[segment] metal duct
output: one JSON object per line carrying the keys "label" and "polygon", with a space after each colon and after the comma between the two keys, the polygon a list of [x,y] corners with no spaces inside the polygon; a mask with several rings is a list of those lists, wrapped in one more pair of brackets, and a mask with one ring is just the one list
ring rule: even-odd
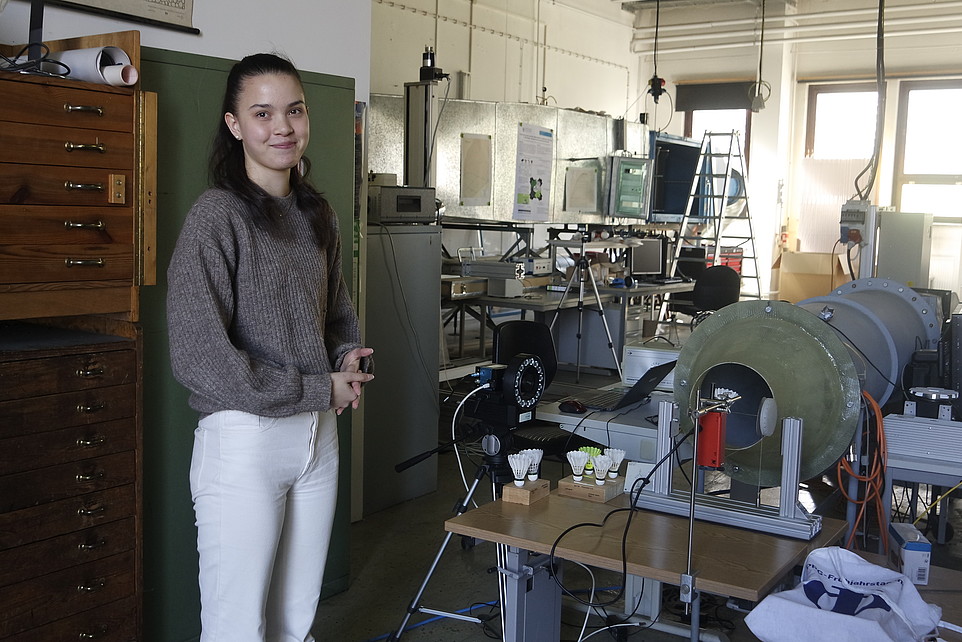
{"label": "metal duct", "polygon": [[726,441],[726,473],[736,480],[761,487],[779,486],[781,471],[781,429],[766,437],[758,419],[761,409],[772,405],[764,400],[773,397],[778,421],[791,416],[804,420],[800,479],[810,479],[822,473],[841,457],[852,442],[858,422],[863,386],[880,404],[887,400],[914,349],[935,345],[939,330],[935,311],[928,308],[924,299],[908,287],[890,280],[862,279],[848,284],[823,297],[806,300],[797,306],[785,302],[746,301],[725,307],[697,326],[680,353],[674,377],[674,393],[683,433],[692,427],[690,412],[698,406],[698,397],[710,397],[716,388],[732,389],[744,397],[732,406]]}
{"label": "metal duct", "polygon": [[931,307],[930,302],[910,288],[898,282],[886,279],[866,278],[845,284],[827,295],[800,301],[798,306],[818,316],[837,333],[849,349],[860,374],[861,385],[880,405],[884,405],[900,385],[902,372],[916,350],[937,347],[940,331],[937,311]]}

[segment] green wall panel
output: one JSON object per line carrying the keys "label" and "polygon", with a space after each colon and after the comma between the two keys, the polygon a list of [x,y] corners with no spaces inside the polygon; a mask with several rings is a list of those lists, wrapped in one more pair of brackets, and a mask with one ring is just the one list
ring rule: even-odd
{"label": "green wall panel", "polygon": [[[180,642],[199,638],[199,601],[194,519],[190,497],[188,475],[196,413],[187,406],[187,393],[173,378],[169,365],[165,317],[166,269],[186,213],[198,195],[206,188],[209,144],[220,117],[222,93],[232,61],[144,47],[141,72],[143,89],[158,93],[158,217],[157,230],[158,284],[141,290],[141,307],[145,341],[144,386],[144,471],[145,521],[144,564],[145,590],[145,633],[147,642]],[[338,212],[345,261],[344,268],[347,284],[353,283],[352,247],[354,188],[354,79],[305,72],[302,76],[311,117],[311,142],[307,153],[312,162],[312,179]],[[339,418],[341,462],[337,515],[325,579],[325,595],[347,589],[349,579],[350,421],[348,412]]]}

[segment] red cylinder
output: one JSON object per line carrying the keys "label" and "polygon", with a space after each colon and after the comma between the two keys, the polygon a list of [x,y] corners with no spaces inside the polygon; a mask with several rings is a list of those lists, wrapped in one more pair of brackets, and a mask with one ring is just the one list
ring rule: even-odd
{"label": "red cylinder", "polygon": [[704,468],[715,469],[720,469],[724,463],[725,432],[727,412],[709,412],[699,417],[699,426],[697,450],[697,465]]}

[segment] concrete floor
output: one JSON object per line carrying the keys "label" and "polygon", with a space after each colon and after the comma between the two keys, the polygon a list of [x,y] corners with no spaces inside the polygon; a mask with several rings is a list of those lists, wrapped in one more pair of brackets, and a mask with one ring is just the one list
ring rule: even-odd
{"label": "concrete floor", "polygon": [[[424,580],[445,537],[443,525],[465,493],[455,455],[449,451],[438,454],[438,490],[371,515],[351,526],[351,588],[322,602],[314,631],[318,640],[381,641],[399,629],[409,605]],[[412,616],[401,639],[415,641],[476,641],[500,638],[501,624],[499,613],[495,547],[483,541],[474,546],[463,546],[459,537],[452,537],[426,587],[421,606],[446,611],[460,611],[487,620],[484,625],[447,618],[435,618],[419,613]],[[682,638],[642,627],[621,628],[629,637],[616,637],[608,631],[599,631],[608,617],[615,620],[624,608],[593,609],[582,635],[586,611],[571,598],[564,598],[562,640],[596,639],[677,640]],[[742,621],[744,614],[728,609],[720,599],[702,607],[702,623],[715,632],[702,639],[756,640]],[[561,372],[545,398],[559,398],[582,386],[593,387],[613,380],[608,376],[587,374],[575,385],[571,373]],[[962,570],[962,538],[955,538],[945,545],[934,545],[933,564]],[[684,613],[676,592],[666,585],[659,625],[677,622]],[[588,591],[592,580],[584,570],[569,564],[565,569],[566,585]],[[451,415],[456,400],[443,404],[438,439],[449,440]],[[597,571],[594,580],[599,588],[619,587],[623,581],[619,574]],[[567,474],[558,462],[544,461],[543,476],[554,481]],[[962,526],[962,502],[952,499],[950,521],[956,530]],[[470,483],[478,462],[464,459],[465,472]],[[478,502],[491,501],[490,485],[478,489]],[[595,596],[597,601],[612,599],[615,593],[607,590]],[[830,483],[812,492],[831,493]],[[946,620],[962,623],[962,613],[951,619],[947,613]],[[844,517],[835,507],[829,516]]]}

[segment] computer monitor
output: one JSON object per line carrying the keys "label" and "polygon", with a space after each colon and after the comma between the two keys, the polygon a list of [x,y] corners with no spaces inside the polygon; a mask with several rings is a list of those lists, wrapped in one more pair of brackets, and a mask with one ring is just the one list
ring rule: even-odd
{"label": "computer monitor", "polygon": [[634,239],[630,252],[630,275],[635,276],[663,276],[665,271],[665,264],[664,239],[656,237]]}

